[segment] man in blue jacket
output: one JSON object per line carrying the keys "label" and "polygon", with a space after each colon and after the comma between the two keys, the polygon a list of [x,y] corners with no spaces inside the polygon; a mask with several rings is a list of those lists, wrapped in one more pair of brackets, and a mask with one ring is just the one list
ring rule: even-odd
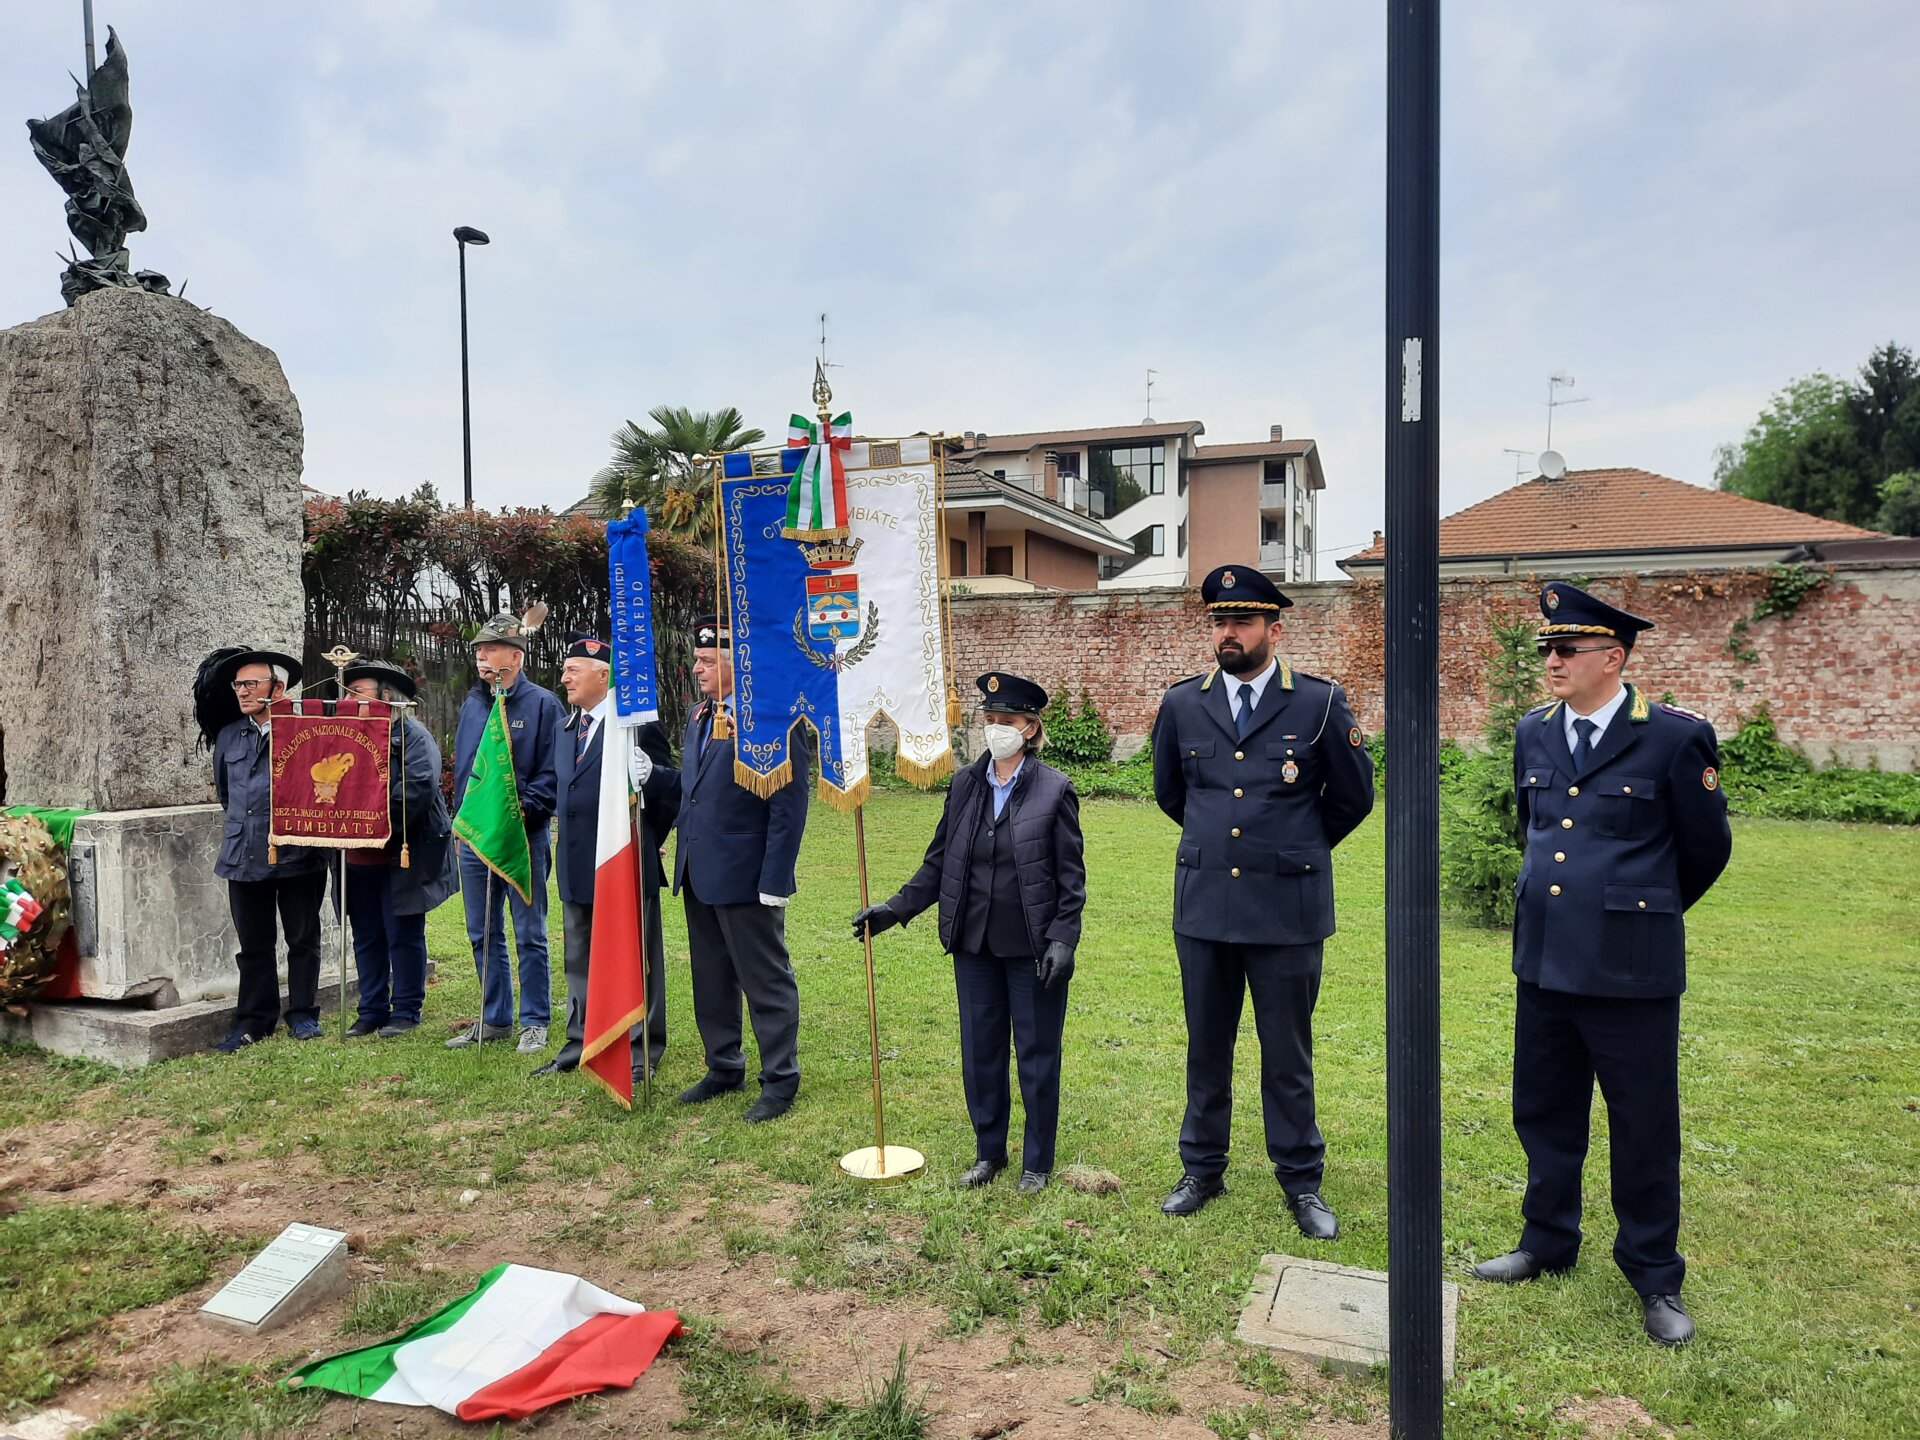
{"label": "man in blue jacket", "polygon": [[550,1015],[550,968],[547,923],[551,844],[549,828],[556,806],[555,750],[565,715],[558,698],[523,675],[527,632],[520,619],[505,613],[490,619],[472,641],[479,679],[463,703],[457,722],[452,810],[457,814],[471,775],[482,732],[496,696],[504,696],[507,729],[531,855],[532,898],[523,901],[466,846],[459,846],[459,865],[468,934],[483,987],[483,1016],[446,1044],[458,1048],[511,1035],[514,1016],[512,973],[508,967],[503,910],[510,910],[518,956],[520,992],[518,1052],[529,1055],[545,1049]]}
{"label": "man in blue jacket", "polygon": [[785,908],[796,888],[795,867],[806,819],[810,777],[805,749],[795,737],[792,779],[767,800],[735,782],[729,713],[732,682],[729,637],[712,615],[696,624],[694,672],[703,700],[686,725],[680,773],[674,888],[683,898],[687,919],[695,1017],[706,1052],[707,1075],[679,1095],[681,1103],[699,1103],[744,1087],[741,1008],[744,994],[761,1058],[761,1093],[742,1117],[751,1123],[775,1119],[791,1107],[800,1082],[797,1049],[799,996],[785,941]]}
{"label": "man in blue jacket", "polygon": [[1515,755],[1517,818],[1525,846],[1513,935],[1516,1000],[1512,1118],[1529,1163],[1519,1247],[1474,1267],[1478,1278],[1512,1284],[1573,1266],[1581,1244],[1581,1185],[1596,1080],[1609,1112],[1616,1263],[1642,1299],[1644,1331],[1658,1344],[1684,1345],[1695,1333],[1680,1297],[1686,1264],[1676,1249],[1680,1214],[1679,1017],[1685,982],[1685,911],[1705,894],[1729,862],[1731,842],[1713,727],[1694,712],[1652,702],[1620,676],[1637,636],[1652,624],[1563,582],[1549,583],[1540,596],[1546,623],[1537,634],[1553,702],[1529,713],[1517,725]]}
{"label": "man in blue jacket", "polygon": [[236,960],[239,978],[234,1030],[213,1048],[227,1054],[272,1036],[281,1018],[275,916],[288,948],[288,978],[285,1022],[294,1039],[320,1038],[317,994],[321,955],[320,913],[327,878],[321,852],[313,847],[279,846],[276,863],[269,863],[270,799],[268,705],[301,681],[302,667],[292,656],[269,650],[236,650],[222,659],[210,677],[212,685],[229,687],[241,713],[218,732],[213,747],[215,793],[225,812],[223,839],[214,871],[228,882],[230,910],[239,944]]}
{"label": "man in blue jacket", "polygon": [[1339,685],[1294,669],[1277,654],[1281,611],[1292,604],[1255,566],[1226,565],[1205,576],[1200,592],[1210,612],[1215,669],[1172,685],[1163,699],[1151,739],[1156,801],[1180,825],[1173,923],[1188,1031],[1187,1108],[1179,1143],[1184,1172],[1161,1208],[1170,1215],[1192,1214],[1225,1190],[1234,1049],[1244,998],[1250,992],[1261,1053],[1261,1098],[1268,1155],[1301,1234],[1313,1239],[1335,1239],[1338,1220],[1321,1195],[1325,1148],[1315,1115],[1311,1021],[1320,988],[1324,940],[1335,928],[1331,851],[1368,816],[1373,803],[1372,762]]}
{"label": "man in blue jacket", "polygon": [[[428,730],[402,710],[394,710],[390,758],[389,807],[394,839],[385,847],[345,849],[346,908],[352,927],[359,988],[357,1017],[347,1036],[393,1038],[419,1027],[427,973],[426,916],[459,888],[450,819],[441,790],[441,749]],[[349,698],[405,703],[415,700],[419,683],[404,669],[385,660],[368,659],[346,666],[341,675]]]}
{"label": "man in blue jacket", "polygon": [[[596,853],[603,761],[609,739],[618,744],[622,737],[607,727],[615,705],[610,693],[611,645],[588,634],[572,636],[561,670],[560,683],[574,711],[555,750],[559,802],[556,877],[563,913],[563,964],[567,987],[565,1042],[554,1058],[532,1072],[537,1076],[575,1071],[582,1057],[598,858]],[[678,808],[678,785],[666,734],[657,722],[638,725],[629,776],[643,801],[639,810],[642,826],[637,859],[641,872],[648,1015],[630,1031],[633,1076],[658,1069],[667,1043],[663,929],[659,903],[664,874],[659,857]]]}

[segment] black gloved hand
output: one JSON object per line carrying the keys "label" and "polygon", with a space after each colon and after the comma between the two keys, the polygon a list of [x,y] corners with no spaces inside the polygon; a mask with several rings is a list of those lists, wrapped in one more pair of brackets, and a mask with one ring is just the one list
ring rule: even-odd
{"label": "black gloved hand", "polygon": [[858,911],[852,921],[852,935],[857,942],[870,935],[876,936],[900,923],[899,917],[883,902]]}
{"label": "black gloved hand", "polygon": [[1070,980],[1075,968],[1075,951],[1073,946],[1063,941],[1056,940],[1048,943],[1044,953],[1036,962],[1036,975],[1042,989],[1049,990]]}

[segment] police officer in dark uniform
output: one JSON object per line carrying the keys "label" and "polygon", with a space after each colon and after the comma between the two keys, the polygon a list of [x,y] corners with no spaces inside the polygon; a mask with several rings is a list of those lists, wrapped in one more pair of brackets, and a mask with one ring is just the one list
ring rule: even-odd
{"label": "police officer in dark uniform", "polygon": [[766,799],[736,782],[733,771],[735,746],[731,738],[732,674],[729,633],[711,614],[695,622],[694,676],[704,699],[689,718],[682,743],[682,768],[666,778],[678,806],[673,884],[685,905],[695,1019],[706,1053],[707,1073],[677,1096],[681,1103],[696,1104],[745,1088],[741,1002],[746,1002],[761,1060],[761,1094],[741,1115],[746,1123],[762,1123],[783,1116],[793,1105],[801,1079],[798,1059],[799,993],[786,942],[786,908],[796,890],[796,865],[806,820],[810,784],[807,750],[794,736],[792,778]]}
{"label": "police officer in dark uniform", "polygon": [[1608,1110],[1616,1263],[1642,1298],[1646,1334],[1659,1344],[1683,1345],[1695,1331],[1679,1297],[1686,1266],[1676,1247],[1680,1213],[1679,1016],[1685,977],[1684,912],[1706,893],[1725,867],[1732,849],[1714,731],[1702,716],[1649,700],[1620,675],[1638,634],[1652,625],[1567,584],[1553,581],[1540,595],[1546,623],[1537,635],[1554,701],[1527,714],[1516,727],[1515,790],[1526,853],[1516,893],[1513,966],[1517,982],[1513,1095],[1514,1125],[1529,1161],[1519,1248],[1474,1267],[1478,1278],[1512,1284],[1573,1266],[1581,1243],[1581,1183],[1596,1079]]}
{"label": "police officer in dark uniform", "polygon": [[1333,848],[1363,821],[1373,806],[1372,762],[1339,685],[1293,668],[1276,654],[1281,610],[1292,604],[1254,565],[1225,565],[1206,575],[1200,591],[1210,613],[1215,669],[1174,684],[1163,698],[1151,738],[1156,800],[1180,826],[1173,923],[1188,1031],[1187,1110],[1179,1140],[1184,1172],[1161,1208],[1170,1215],[1189,1215],[1226,1190],[1234,1049],[1244,993],[1251,993],[1261,1050],[1261,1096],[1268,1153],[1298,1226],[1309,1239],[1333,1239],[1338,1221],[1320,1196],[1325,1146],[1315,1121],[1311,1021],[1320,985],[1324,939],[1335,929],[1331,858]]}
{"label": "police officer in dark uniform", "polygon": [[[614,718],[615,703],[610,689],[612,648],[608,642],[583,632],[570,635],[559,682],[575,712],[563,728],[555,752],[557,795],[556,885],[563,909],[563,964],[567,988],[565,1043],[553,1058],[532,1072],[537,1077],[577,1070],[585,1044],[585,1020],[598,860],[599,798],[609,721]],[[658,896],[665,876],[659,857],[678,808],[678,784],[664,727],[652,721],[637,726],[629,775],[642,800],[638,863],[642,880],[647,999],[647,1017],[629,1031],[633,1077],[657,1072],[667,1044],[663,929]]]}
{"label": "police officer in dark uniform", "polygon": [[1062,1034],[1085,898],[1084,848],[1075,793],[1068,776],[1039,760],[1047,695],[1042,686],[998,670],[978,677],[988,752],[954,775],[942,816],[920,868],[891,899],[858,912],[853,921],[855,939],[906,923],[938,901],[940,943],[953,956],[961,1023],[963,1084],[976,1136],[976,1160],[960,1179],[965,1187],[985,1186],[1006,1164],[1011,1102],[1006,1058],[1011,1034],[1026,1117],[1020,1193],[1034,1194],[1047,1186],[1055,1163]]}

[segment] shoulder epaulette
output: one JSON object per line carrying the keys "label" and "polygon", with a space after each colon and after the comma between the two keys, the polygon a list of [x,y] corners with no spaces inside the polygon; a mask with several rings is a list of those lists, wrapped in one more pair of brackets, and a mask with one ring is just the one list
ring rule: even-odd
{"label": "shoulder epaulette", "polygon": [[1667,702],[1661,702],[1660,708],[1665,711],[1701,723],[1711,723],[1709,717],[1696,711]]}

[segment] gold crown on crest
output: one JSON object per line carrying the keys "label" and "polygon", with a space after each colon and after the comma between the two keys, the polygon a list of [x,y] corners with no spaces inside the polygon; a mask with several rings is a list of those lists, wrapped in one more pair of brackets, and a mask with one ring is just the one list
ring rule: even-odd
{"label": "gold crown on crest", "polygon": [[852,564],[864,542],[863,538],[851,540],[835,540],[813,543],[802,543],[801,548],[809,565],[814,568],[831,569]]}

